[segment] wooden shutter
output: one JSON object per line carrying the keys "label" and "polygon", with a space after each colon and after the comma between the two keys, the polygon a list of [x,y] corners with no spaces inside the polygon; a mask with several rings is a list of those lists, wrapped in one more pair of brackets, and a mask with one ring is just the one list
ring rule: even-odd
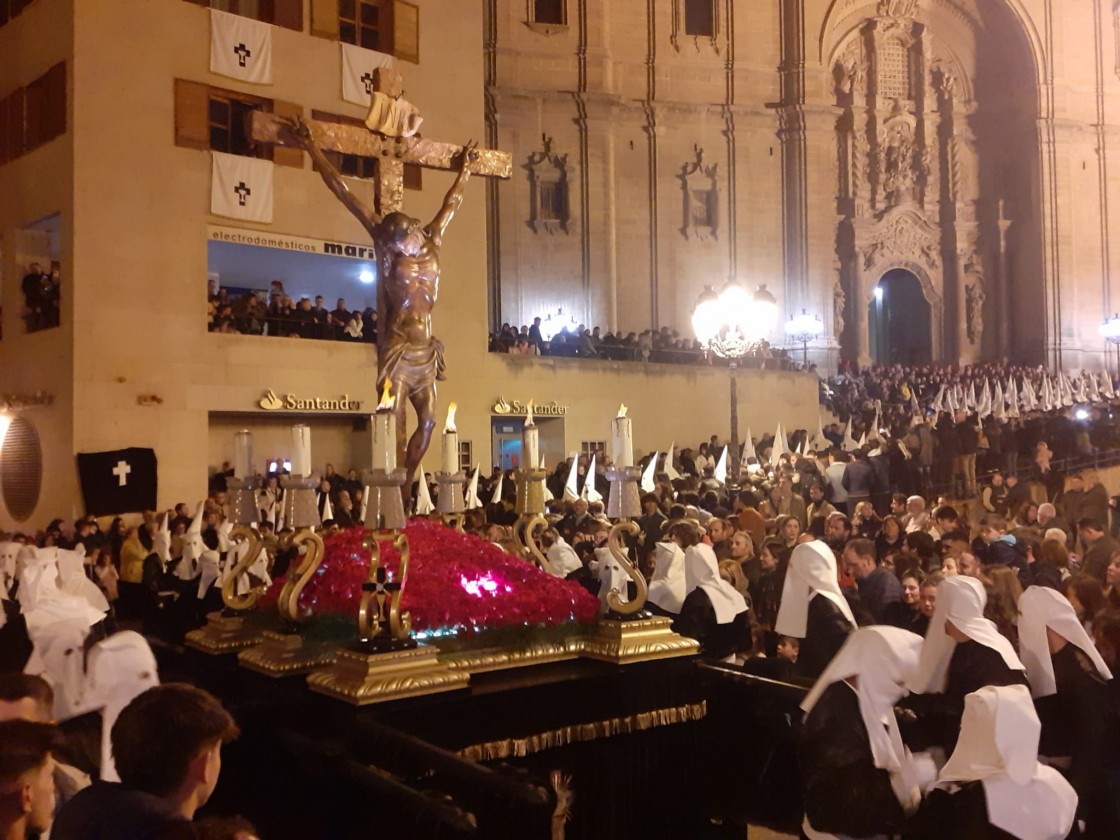
{"label": "wooden shutter", "polygon": [[25,88],[24,113],[23,148],[26,153],[38,148],[44,141],[43,132],[43,121],[46,95],[45,88],[45,75],[37,79]]}
{"label": "wooden shutter", "polygon": [[303,0],[275,0],[273,19],[274,25],[298,31],[303,31]]}
{"label": "wooden shutter", "polygon": [[338,0],[310,0],[311,6],[311,34],[313,35],[337,40],[339,36]]}
{"label": "wooden shutter", "polygon": [[209,86],[207,85],[176,78],[174,87],[175,105],[175,144],[187,148],[205,150],[210,148],[208,111],[209,103]]}
{"label": "wooden shutter", "polygon": [[67,123],[67,75],[65,62],[61,62],[51,68],[43,78],[45,98],[42,120],[42,143],[65,134]]}
{"label": "wooden shutter", "polygon": [[392,51],[395,56],[414,63],[419,63],[420,59],[419,52],[419,9],[417,5],[403,0],[394,0],[391,19],[392,31]]}
{"label": "wooden shutter", "polygon": [[[303,149],[283,147],[276,144],[273,148],[273,162],[280,165],[303,168],[304,158]],[[286,117],[303,116],[303,107],[297,104],[275,100],[273,104],[273,114]]]}
{"label": "wooden shutter", "polygon": [[26,151],[24,143],[24,124],[25,92],[23,88],[19,88],[11,93],[7,100],[7,116],[8,160],[14,160],[20,157]]}

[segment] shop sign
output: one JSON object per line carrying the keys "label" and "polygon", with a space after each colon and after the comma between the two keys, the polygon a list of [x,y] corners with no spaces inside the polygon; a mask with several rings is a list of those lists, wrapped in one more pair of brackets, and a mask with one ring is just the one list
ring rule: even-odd
{"label": "shop sign", "polygon": [[[507,402],[500,396],[491,408],[492,413],[498,415],[523,416],[528,414],[529,404],[516,400]],[[560,404],[555,401],[548,403],[538,403],[532,400],[532,412],[535,417],[550,417],[565,416],[569,410],[569,406]]]}
{"label": "shop sign", "polygon": [[269,388],[258,402],[259,408],[269,411],[338,412],[355,412],[361,410],[362,400],[350,399],[347,393],[334,398],[310,397],[289,393],[278,394],[273,390]]}
{"label": "shop sign", "polygon": [[51,406],[55,399],[54,395],[41,391],[30,394],[10,393],[0,393],[0,411],[12,411],[29,408]]}

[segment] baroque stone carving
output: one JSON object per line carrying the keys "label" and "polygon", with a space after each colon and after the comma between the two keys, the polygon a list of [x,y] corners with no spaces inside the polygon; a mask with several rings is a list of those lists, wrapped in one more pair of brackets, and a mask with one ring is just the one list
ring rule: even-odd
{"label": "baroque stone carving", "polygon": [[925,229],[913,215],[907,213],[895,217],[883,226],[864,250],[864,269],[869,272],[882,257],[908,259],[919,257],[929,269],[936,271],[940,263],[937,237]]}
{"label": "baroque stone carving", "polygon": [[834,285],[833,294],[833,306],[834,310],[833,315],[834,322],[833,333],[834,337],[839,338],[843,333],[845,326],[845,317],[846,295],[841,282],[837,280]]}
{"label": "baroque stone carving", "polygon": [[887,121],[879,137],[880,181],[891,207],[912,199],[918,177],[928,170],[928,159],[924,160],[916,153],[915,118],[901,109],[901,103],[896,102],[894,112]]}
{"label": "baroque stone carving", "polygon": [[918,4],[918,0],[879,0],[877,11],[879,16],[890,17],[908,17],[912,16]]}

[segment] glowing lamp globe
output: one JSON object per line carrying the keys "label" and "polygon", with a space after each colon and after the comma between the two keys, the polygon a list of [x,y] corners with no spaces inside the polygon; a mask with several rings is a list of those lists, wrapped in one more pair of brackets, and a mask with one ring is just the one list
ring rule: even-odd
{"label": "glowing lamp globe", "polygon": [[751,297],[743,287],[733,280],[725,284],[719,295],[718,302],[721,320],[730,327],[745,335],[749,334],[752,317],[752,304]]}
{"label": "glowing lamp globe", "polygon": [[766,289],[766,284],[761,284],[753,295],[752,320],[752,336],[757,340],[764,338],[772,333],[777,323],[778,317],[778,309],[776,301],[772,294]]}
{"label": "glowing lamp globe", "polygon": [[698,341],[703,345],[707,345],[715,338],[719,331],[722,319],[720,299],[709,285],[704,289],[697,302],[692,314],[692,321],[693,329]]}

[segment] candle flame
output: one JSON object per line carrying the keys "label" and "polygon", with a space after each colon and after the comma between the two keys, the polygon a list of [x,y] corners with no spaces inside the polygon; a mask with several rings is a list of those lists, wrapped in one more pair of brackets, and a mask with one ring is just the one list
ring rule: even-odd
{"label": "candle flame", "polygon": [[618,411],[617,418],[625,418],[627,415],[628,409],[625,404],[621,404]]}
{"label": "candle flame", "polygon": [[446,433],[453,433],[457,431],[455,420],[457,409],[457,403],[451,402],[448,407],[447,416],[444,431]]}
{"label": "candle flame", "polygon": [[534,425],[533,418],[533,411],[534,405],[532,399],[530,399],[526,408],[526,418],[524,422],[524,427],[529,427]]}
{"label": "candle flame", "polygon": [[394,409],[395,405],[395,398],[392,393],[392,384],[390,379],[386,378],[384,382],[380,401],[377,406],[377,411],[390,411]]}

